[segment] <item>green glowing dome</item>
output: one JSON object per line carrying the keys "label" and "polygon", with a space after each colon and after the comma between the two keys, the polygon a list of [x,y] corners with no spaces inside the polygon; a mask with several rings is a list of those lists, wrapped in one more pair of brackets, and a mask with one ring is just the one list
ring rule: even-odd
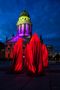
{"label": "green glowing dome", "polygon": [[21,12],[20,17],[19,17],[17,22],[17,26],[21,24],[27,23],[31,24],[31,20],[28,12],[24,10],[25,11]]}

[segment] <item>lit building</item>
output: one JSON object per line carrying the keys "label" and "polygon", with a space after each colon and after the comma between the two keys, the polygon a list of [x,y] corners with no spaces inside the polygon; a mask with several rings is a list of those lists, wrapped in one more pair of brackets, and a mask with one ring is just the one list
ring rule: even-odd
{"label": "lit building", "polygon": [[20,15],[20,18],[19,16],[16,26],[17,24],[17,32],[16,36],[14,36],[10,39],[6,41],[5,46],[6,44],[5,53],[5,57],[8,58],[12,58],[11,54],[12,55],[11,53],[13,49],[12,49],[14,45],[15,41],[16,43],[19,38],[23,38],[24,40],[24,45],[29,41],[32,35],[32,25],[30,17],[27,11],[24,10]]}
{"label": "lit building", "polygon": [[32,27],[31,20],[28,13],[25,11],[23,11],[20,16],[17,23],[18,30],[18,34],[20,37],[24,37],[31,36],[32,32]]}

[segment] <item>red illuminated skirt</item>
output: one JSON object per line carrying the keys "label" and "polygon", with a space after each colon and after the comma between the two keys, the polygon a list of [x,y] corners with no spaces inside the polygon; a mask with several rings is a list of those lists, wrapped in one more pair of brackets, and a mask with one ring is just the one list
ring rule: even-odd
{"label": "red illuminated skirt", "polygon": [[42,44],[42,57],[43,63],[43,67],[46,68],[48,67],[48,52],[47,48],[45,44]]}
{"label": "red illuminated skirt", "polygon": [[[24,64],[28,71],[32,72],[33,73],[37,73],[35,72],[40,73],[42,72],[44,67],[48,67],[48,52],[46,46],[43,44],[41,42],[37,34],[34,34],[31,39],[29,43],[26,45],[25,52],[25,58],[24,63],[26,64]],[[22,62],[23,64],[23,39],[20,38],[15,44],[14,46],[13,53],[13,65],[12,66],[13,70],[18,72],[22,71],[23,66]]]}
{"label": "red illuminated skirt", "polygon": [[28,43],[26,47],[26,53],[25,54],[26,58],[25,56],[26,61],[26,65],[28,70],[34,73],[37,73],[35,72],[40,73],[43,71],[42,57],[42,51],[41,46],[42,48],[41,44],[42,45],[39,38],[37,34],[34,34],[31,39],[29,43]]}
{"label": "red illuminated skirt", "polygon": [[12,70],[18,72],[22,71],[22,66],[23,54],[22,43],[23,45],[23,39],[20,38],[15,44],[13,50],[13,61]]}

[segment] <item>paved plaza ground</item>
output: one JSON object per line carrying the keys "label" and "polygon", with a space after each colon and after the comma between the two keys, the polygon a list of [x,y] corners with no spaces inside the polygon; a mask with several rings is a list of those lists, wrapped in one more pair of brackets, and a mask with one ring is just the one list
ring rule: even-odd
{"label": "paved plaza ground", "polygon": [[31,76],[26,74],[26,72],[24,72],[20,74],[16,74],[8,73],[8,70],[10,66],[9,67],[10,64],[5,62],[4,63],[0,63],[0,90],[60,90],[60,63],[49,63],[49,65],[48,69],[46,69],[44,74],[39,76]]}

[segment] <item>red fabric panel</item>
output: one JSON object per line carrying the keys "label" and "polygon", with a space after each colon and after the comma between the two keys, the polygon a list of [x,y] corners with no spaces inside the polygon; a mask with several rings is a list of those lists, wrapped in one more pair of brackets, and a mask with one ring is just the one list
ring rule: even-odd
{"label": "red fabric panel", "polygon": [[36,72],[37,69],[37,72],[40,72],[38,73],[42,72],[42,58],[41,47],[41,43],[39,38],[37,34],[35,33],[32,37],[29,43],[28,45],[27,43],[26,52],[26,63],[28,70],[29,70],[34,73]]}
{"label": "red fabric panel", "polygon": [[36,68],[35,67],[33,64],[34,60],[33,62],[33,57],[32,50],[30,46],[30,45],[27,44],[26,48],[25,59],[25,65],[26,65],[28,70],[34,73],[35,73]]}
{"label": "red fabric panel", "polygon": [[13,61],[14,59],[13,63],[13,67],[14,71],[21,71],[22,69],[22,63],[23,51],[22,47],[23,41],[21,38],[15,43],[13,51],[13,57],[14,57]]}
{"label": "red fabric panel", "polygon": [[47,48],[45,44],[42,44],[42,51],[43,61],[43,65],[44,67],[48,67],[48,52]]}

